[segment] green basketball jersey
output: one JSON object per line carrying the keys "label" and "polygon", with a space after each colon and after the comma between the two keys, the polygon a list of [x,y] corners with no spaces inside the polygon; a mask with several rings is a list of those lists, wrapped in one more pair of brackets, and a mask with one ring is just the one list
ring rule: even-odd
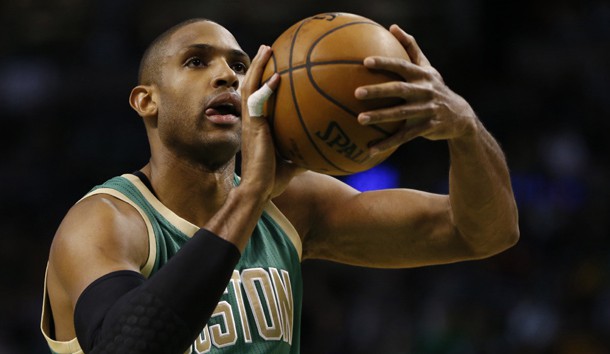
{"label": "green basketball jersey", "polygon": [[[273,204],[268,203],[236,268],[233,275],[207,325],[185,354],[206,353],[299,353],[302,292],[302,280],[300,263],[301,251],[300,239],[293,226]],[[189,239],[200,228],[177,215],[162,204],[136,175],[126,174],[109,180],[103,184],[95,187],[85,197],[95,194],[109,194],[132,205],[143,217],[149,233],[149,258],[141,271],[147,278],[159,270]],[[75,342],[54,342],[47,330],[51,312],[46,305],[43,311],[42,328],[50,347],[54,353],[79,353],[74,348]],[[68,351],[68,344],[72,345]]]}

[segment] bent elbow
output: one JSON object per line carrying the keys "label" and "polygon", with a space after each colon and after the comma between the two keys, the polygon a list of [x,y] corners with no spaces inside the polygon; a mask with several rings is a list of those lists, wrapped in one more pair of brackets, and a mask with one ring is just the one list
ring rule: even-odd
{"label": "bent elbow", "polygon": [[496,253],[500,253],[509,249],[517,244],[520,238],[520,231],[518,225],[510,230],[503,232],[498,243],[498,249]]}
{"label": "bent elbow", "polygon": [[473,259],[484,259],[501,253],[509,249],[517,244],[520,238],[520,231],[518,226],[513,227],[500,230],[496,230],[492,233],[488,233],[485,237],[477,239],[482,240],[487,240],[483,242],[471,243],[471,250]]}
{"label": "bent elbow", "polygon": [[518,225],[515,225],[515,226],[510,234],[508,238],[508,242],[509,244],[507,248],[509,248],[517,244],[520,238],[520,230]]}
{"label": "bent elbow", "polygon": [[501,242],[504,246],[501,252],[510,248],[516,245],[520,238],[520,231],[517,211],[516,213],[516,209],[514,215],[511,219],[510,223],[506,226],[501,234]]}

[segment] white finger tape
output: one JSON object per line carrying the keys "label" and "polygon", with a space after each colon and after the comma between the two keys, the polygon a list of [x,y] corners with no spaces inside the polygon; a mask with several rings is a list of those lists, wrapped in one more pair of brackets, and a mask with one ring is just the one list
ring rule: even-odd
{"label": "white finger tape", "polygon": [[272,94],[273,90],[265,83],[262,87],[250,95],[247,101],[248,110],[250,117],[259,117],[263,115],[263,108],[265,103]]}

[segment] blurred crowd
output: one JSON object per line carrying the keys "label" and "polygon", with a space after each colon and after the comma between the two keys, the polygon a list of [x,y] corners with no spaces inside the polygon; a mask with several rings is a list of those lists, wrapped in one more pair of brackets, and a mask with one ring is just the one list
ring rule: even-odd
{"label": "blurred crowd", "polygon": [[[372,270],[315,261],[303,263],[305,292],[302,353],[527,354],[531,353],[592,354],[610,353],[610,166],[608,162],[610,121],[610,2],[603,0],[504,0],[489,2],[482,0],[360,0],[296,1],[196,0],[167,2],[156,0],[1,0],[0,7],[0,122],[2,127],[0,177],[0,353],[48,353],[38,328],[45,266],[50,242],[63,215],[90,187],[118,174],[133,171],[147,162],[148,149],[142,123],[128,105],[127,97],[136,80],[138,61],[145,46],[158,33],[181,20],[192,17],[209,17],[232,31],[246,52],[253,54],[260,43],[270,44],[282,31],[300,19],[326,11],[351,12],[366,16],[387,27],[396,22],[414,36],[449,86],[466,98],[505,150],[520,211],[521,240],[513,249],[483,261],[405,270]],[[399,149],[384,165],[398,171],[400,186],[442,193],[447,191],[448,158],[445,143],[416,140]]]}

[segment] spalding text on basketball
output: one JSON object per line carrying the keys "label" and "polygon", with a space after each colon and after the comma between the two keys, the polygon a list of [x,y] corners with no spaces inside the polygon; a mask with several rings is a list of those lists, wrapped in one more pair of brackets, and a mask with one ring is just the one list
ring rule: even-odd
{"label": "spalding text on basketball", "polygon": [[317,131],[316,136],[324,142],[329,147],[356,163],[362,163],[368,159],[368,157],[361,148],[358,147],[336,121],[330,121],[324,133]]}

